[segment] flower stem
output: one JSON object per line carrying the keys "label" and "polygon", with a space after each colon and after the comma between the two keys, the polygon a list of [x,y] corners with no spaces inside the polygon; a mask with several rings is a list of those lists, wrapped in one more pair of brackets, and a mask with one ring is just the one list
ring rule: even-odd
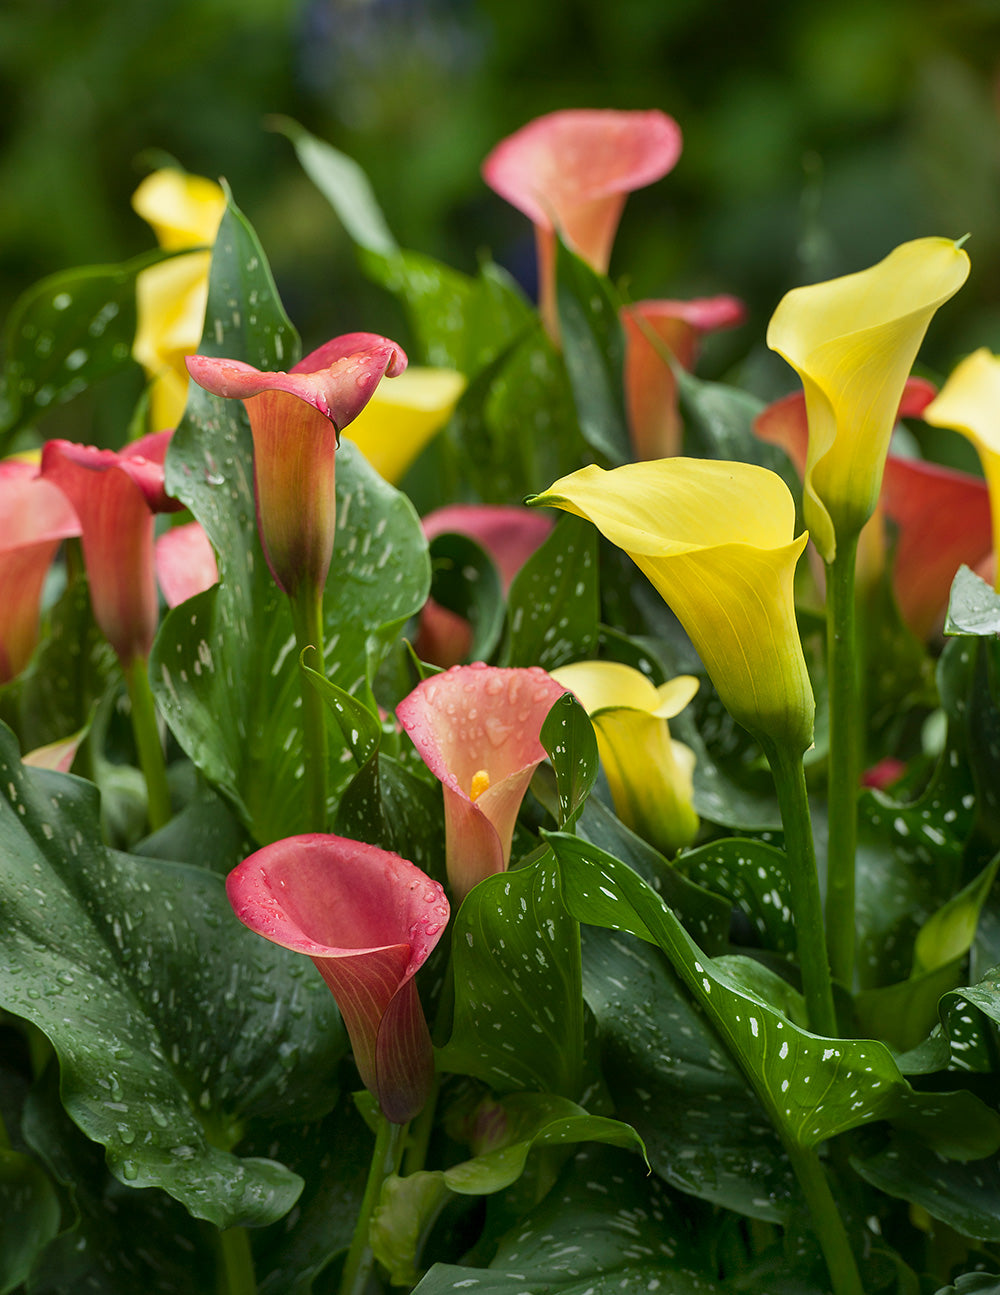
{"label": "flower stem", "polygon": [[146,781],[149,825],[154,832],[166,825],[171,815],[171,802],[163,748],[158,727],[156,708],[149,682],[146,658],[136,656],[124,670],[127,689],[131,705],[131,720],[141,769]]}
{"label": "flower stem", "polygon": [[237,1226],[218,1232],[218,1250],[217,1289],[218,1295],[256,1295],[257,1286],[247,1228]]}
{"label": "flower stem", "polygon": [[[303,751],[306,773],[308,814],[307,831],[325,833],[327,825],[327,785],[328,755],[325,707],[323,701],[304,672],[300,670],[303,742]],[[314,647],[318,657],[318,671],[324,672],[324,643],[322,590],[304,589],[290,599],[299,656],[306,647]]]}
{"label": "flower stem", "polygon": [[406,1126],[394,1124],[381,1113],[368,1177],[351,1245],[346,1258],[341,1278],[340,1295],[363,1295],[374,1264],[374,1258],[370,1244],[370,1232],[372,1216],[380,1197],[383,1183],[389,1175],[398,1171],[398,1164],[404,1139],[403,1134]]}
{"label": "flower stem", "polygon": [[789,1142],[785,1146],[807,1204],[815,1232],[828,1267],[833,1295],[864,1295],[864,1289],[853,1253],[824,1169],[815,1150]]}
{"label": "flower stem", "polygon": [[832,993],[832,983],[825,938],[822,907],[811,820],[801,755],[785,744],[761,738],[774,778],[781,814],[799,960],[810,1027],[814,1032],[829,1037],[837,1037],[838,1033]]}
{"label": "flower stem", "polygon": [[827,567],[827,624],[830,733],[828,800],[829,820],[826,925],[833,975],[850,989],[854,979],[855,941],[855,862],[857,842],[857,800],[860,758],[860,702],[854,586],[857,536],[845,541],[839,539],[835,557]]}

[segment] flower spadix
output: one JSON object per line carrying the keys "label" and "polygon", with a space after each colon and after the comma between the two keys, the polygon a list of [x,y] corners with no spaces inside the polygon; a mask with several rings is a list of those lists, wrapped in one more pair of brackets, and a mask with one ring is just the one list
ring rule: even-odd
{"label": "flower spadix", "polygon": [[310,957],[331,989],[343,1017],[361,1078],[390,1122],[405,1123],[422,1110],[433,1079],[433,1053],[427,1026],[413,977],[433,950],[449,919],[449,905],[442,888],[408,860],[373,846],[331,835],[315,834],[282,839],[257,851],[230,873],[226,884],[228,897],[240,922],[272,942]]}
{"label": "flower spadix", "polygon": [[858,273],[790,291],[779,303],[768,328],[767,343],[796,369],[803,383],[808,413],[809,439],[804,485],[804,518],[818,550],[827,564],[834,559],[838,541],[856,536],[875,507],[892,430],[903,388],[933,313],[961,287],[969,272],[969,257],[954,241],[942,238],[924,238],[902,244],[876,265]]}
{"label": "flower spadix", "polygon": [[614,661],[580,661],[551,671],[554,678],[577,696],[593,722],[601,761],[619,819],[665,854],[672,855],[695,839],[699,820],[692,804],[692,778],[696,757],[689,747],[671,738],[667,721],[680,713],[696,693],[700,683],[694,676],[679,676],[657,687],[637,669]]}
{"label": "flower spadix", "polygon": [[778,475],[751,464],[677,458],[624,465],[606,472],[593,464],[563,478],[529,502],[563,509],[588,519],[611,541],[627,552],[677,615],[696,648],[722,700],[735,719],[751,731],[805,750],[812,742],[814,702],[795,619],[793,595],[794,567],[808,539],[805,533],[794,539],[794,501]]}
{"label": "flower spadix", "polygon": [[243,400],[249,418],[254,446],[254,479],[259,530],[265,555],[276,582],[293,599],[300,590],[317,591],[324,587],[333,551],[336,525],[335,484],[335,456],[340,432],[360,414],[383,376],[395,377],[406,369],[406,354],[391,340],[368,332],[337,336],[300,361],[290,372],[263,372],[241,361],[202,356],[187,356],[187,367],[194,381],[217,396]]}
{"label": "flower spadix", "polygon": [[423,681],[396,707],[397,718],[432,773],[441,780],[443,786],[448,880],[459,901],[484,877],[504,871],[509,861],[515,821],[529,783],[545,753],[538,734],[551,707],[566,690],[541,668],[498,668],[479,663],[454,668]]}
{"label": "flower spadix", "polygon": [[924,411],[924,420],[936,426],[952,428],[970,440],[978,452],[988,489],[991,507],[994,551],[1000,552],[1000,357],[981,347],[962,361],[954,370],[936,398]]}

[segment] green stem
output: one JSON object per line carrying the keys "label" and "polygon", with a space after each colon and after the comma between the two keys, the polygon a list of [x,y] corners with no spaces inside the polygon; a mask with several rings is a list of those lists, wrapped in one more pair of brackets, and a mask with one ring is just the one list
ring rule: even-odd
{"label": "green stem", "polygon": [[257,1287],[248,1233],[246,1228],[238,1226],[219,1232],[218,1237],[218,1252],[217,1289],[218,1295],[256,1295]]}
{"label": "green stem", "polygon": [[808,1207],[814,1229],[828,1267],[833,1295],[865,1295],[858,1267],[824,1170],[816,1151],[790,1142],[785,1146]]}
{"label": "green stem", "polygon": [[146,658],[136,657],[124,670],[131,707],[131,719],[140,765],[147,786],[148,817],[151,830],[155,832],[167,824],[171,815],[171,803],[163,747],[160,736],[155,704],[149,682]]}
{"label": "green stem", "polygon": [[801,755],[785,745],[761,738],[774,778],[781,814],[799,960],[810,1027],[817,1034],[837,1038],[838,1032],[832,992],[832,983],[824,933],[823,914],[809,805]]}
{"label": "green stem", "polygon": [[390,1174],[397,1172],[405,1126],[392,1123],[381,1113],[368,1177],[351,1245],[346,1258],[341,1278],[340,1295],[363,1295],[374,1264],[374,1258],[370,1244],[370,1231],[372,1216],[380,1198],[383,1183]]}
{"label": "green stem", "polygon": [[855,941],[855,863],[857,840],[857,801],[860,767],[860,701],[855,601],[855,568],[857,536],[845,541],[839,539],[835,558],[827,567],[827,625],[830,733],[828,811],[829,816],[826,924],[832,970],[835,978],[851,989],[854,981]]}
{"label": "green stem", "polygon": [[[308,810],[307,831],[324,833],[327,828],[327,790],[328,756],[325,704],[305,673],[300,668],[303,742]],[[315,648],[318,660],[317,671],[325,674],[322,590],[303,590],[290,599],[299,656],[307,646]]]}

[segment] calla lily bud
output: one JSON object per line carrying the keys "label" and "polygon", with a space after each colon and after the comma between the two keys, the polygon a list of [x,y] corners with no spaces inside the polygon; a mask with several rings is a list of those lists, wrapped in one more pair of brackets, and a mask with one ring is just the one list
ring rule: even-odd
{"label": "calla lily bud", "polygon": [[350,437],[371,465],[389,484],[398,484],[417,456],[450,419],[466,386],[465,375],[453,369],[410,366],[390,384],[380,384],[374,391],[368,403],[351,425]]}
{"label": "calla lily bud", "polygon": [[668,173],[677,162],[682,148],[681,131],[674,119],[661,112],[572,109],[550,113],[532,121],[498,144],[482,164],[483,179],[493,190],[528,217],[535,226],[542,317],[552,338],[558,337],[555,279],[556,234],[597,272],[606,273],[614,239],[628,193],[651,184]]}
{"label": "calla lily bud", "polygon": [[390,1122],[406,1123],[422,1110],[431,1087],[434,1071],[433,1050],[414,977],[434,948],[450,917],[449,905],[442,888],[408,860],[373,846],[331,835],[315,834],[282,839],[257,851],[230,873],[225,888],[238,920],[272,942],[310,957],[331,989],[344,1020],[361,1078]]}
{"label": "calla lily bud", "polygon": [[406,370],[405,352],[387,338],[367,333],[353,333],[332,339],[297,364],[290,372],[263,372],[241,361],[189,355],[186,366],[195,382],[215,395],[244,400],[254,442],[254,478],[259,532],[267,561],[278,585],[293,599],[301,589],[318,592],[324,587],[332,555],[336,529],[335,458],[340,432],[360,414],[383,376],[394,377]]}
{"label": "calla lily bud", "polygon": [[41,594],[46,575],[58,548],[64,539],[80,534],[80,523],[70,501],[56,486],[40,477],[37,463],[23,459],[8,459],[0,462],[0,627],[0,683],[6,682],[21,672],[29,662],[37,642]]}
{"label": "calla lily bud", "polygon": [[662,852],[670,856],[694,841],[700,821],[692,805],[692,778],[696,757],[689,747],[671,738],[667,721],[681,712],[698,690],[698,680],[692,676],[679,676],[658,687],[638,670],[621,663],[609,661],[577,662],[552,671],[553,678],[575,694],[593,721],[602,765],[619,819]]}
{"label": "calla lily bud", "polygon": [[838,539],[855,537],[876,506],[890,437],[904,385],[932,316],[963,284],[969,272],[969,257],[954,241],[941,238],[925,238],[903,244],[872,268],[833,280],[792,290],[780,301],[768,328],[767,343],[795,368],[803,382],[810,436],[804,482],[804,518],[818,550],[827,564],[835,557]]}
{"label": "calla lily bud", "polygon": [[676,614],[694,644],[724,704],[736,720],[752,732],[804,751],[811,745],[815,705],[795,618],[793,580],[796,563],[808,539],[805,533],[794,539],[795,502],[781,478],[766,469],[742,463],[677,458],[626,465],[607,471],[593,464],[565,477],[529,502],[563,509],[587,519],[632,558]]}
{"label": "calla lily bud", "polygon": [[979,455],[988,489],[991,508],[994,552],[1000,552],[1000,358],[985,348],[980,348],[961,362],[951,374],[938,396],[924,411],[925,420],[935,426],[952,428],[972,441]]}
{"label": "calla lily bud", "polygon": [[80,521],[82,544],[94,617],[125,668],[136,658],[147,659],[157,629],[159,612],[154,563],[153,512],[175,511],[183,506],[165,494],[163,464],[172,431],[149,435],[117,452],[60,440],[48,441],[42,450],[41,475],[59,489],[71,503]]}
{"label": "calla lily bud", "polygon": [[475,663],[454,668],[423,681],[396,707],[397,720],[412,739],[419,755],[443,785],[448,880],[459,902],[484,877],[504,871],[509,863],[514,827],[521,803],[537,766],[546,755],[538,734],[550,708],[566,690],[541,668],[501,668]]}

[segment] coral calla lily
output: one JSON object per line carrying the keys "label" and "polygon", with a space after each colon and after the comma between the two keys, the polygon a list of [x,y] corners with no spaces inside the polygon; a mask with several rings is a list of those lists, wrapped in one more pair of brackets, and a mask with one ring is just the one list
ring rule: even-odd
{"label": "coral calla lily", "polygon": [[890,438],[903,388],[932,315],[962,286],[969,272],[969,257],[955,242],[942,238],[925,238],[903,244],[877,265],[849,276],[789,291],[778,305],[768,328],[767,343],[795,368],[803,382],[809,425],[808,455],[804,477],[804,520],[825,563],[833,561],[839,541],[855,537],[876,506]]}
{"label": "coral calla lily", "polygon": [[37,463],[22,459],[10,459],[0,462],[0,663],[0,683],[6,682],[21,672],[28,663],[37,643],[41,594],[45,578],[57,550],[64,539],[80,534],[80,524],[72,504],[57,487],[39,476]]}
{"label": "coral calla lily", "polygon": [[804,752],[812,742],[814,701],[796,624],[793,595],[794,569],[808,536],[793,537],[795,509],[791,494],[777,475],[754,465],[675,458],[623,466],[607,471],[592,464],[560,480],[529,502],[563,509],[587,519],[632,558],[677,615],[696,648],[722,700],[735,719],[751,731]]}
{"label": "coral calla lily", "polygon": [[214,551],[206,533],[197,520],[170,528],[156,539],[155,546],[155,563],[157,580],[167,605],[172,608],[216,584],[220,578]]}
{"label": "coral calla lily", "polygon": [[41,475],[68,498],[80,521],[83,550],[95,619],[126,669],[135,659],[147,659],[158,624],[158,599],[155,577],[153,538],[153,512],[174,511],[182,506],[165,494],[163,464],[171,432],[151,434],[117,452],[60,440],[48,441],[42,451]]}
{"label": "coral calla lily", "polygon": [[952,373],[937,397],[924,411],[925,420],[935,426],[953,428],[972,442],[979,455],[988,489],[992,513],[993,543],[994,551],[1000,553],[1000,358],[985,348],[980,348],[961,362]]}
{"label": "coral calla lily", "polygon": [[535,226],[542,316],[552,337],[559,335],[555,292],[556,231],[570,247],[599,273],[607,272],[614,239],[628,193],[660,179],[672,169],[681,154],[682,138],[676,121],[659,111],[574,110],[557,111],[533,120],[498,144],[482,164],[483,179],[493,190],[528,217]]}
{"label": "coral calla lily", "polygon": [[333,550],[335,531],[335,455],[341,431],[355,419],[368,402],[383,376],[395,377],[406,369],[406,354],[391,340],[365,332],[336,337],[300,361],[290,372],[263,372],[241,361],[196,355],[187,357],[187,368],[196,383],[217,396],[244,400],[254,441],[254,477],[259,529],[266,558],[277,583],[293,599],[301,588],[312,593],[324,588]]}
{"label": "coral calla lily", "polygon": [[636,458],[643,460],[677,455],[681,452],[682,428],[678,406],[677,381],[670,363],[662,351],[667,350],[685,370],[693,370],[702,336],[709,331],[737,326],[745,320],[745,307],[737,298],[727,295],[685,301],[654,300],[637,302],[623,309],[621,315],[625,338],[624,383],[631,441]]}
{"label": "coral calla lily", "polygon": [[[199,346],[207,302],[211,252],[197,251],[157,263],[140,272],[136,281],[137,327],[132,353],[150,378],[150,419],[154,429],[177,426],[185,407],[189,381],[183,358]],[[227,202],[221,186],[205,178],[166,168],[149,175],[133,194],[132,206],[152,227],[160,246],[168,251],[212,246]]]}
{"label": "coral calla lily", "polygon": [[350,438],[358,447],[371,465],[388,482],[397,485],[418,455],[449,420],[466,386],[465,376],[454,369],[410,366],[390,384],[379,384],[368,403],[351,424]]}
{"label": "coral calla lily", "polygon": [[454,668],[423,681],[397,707],[396,716],[431,772],[443,782],[448,880],[459,902],[483,878],[503,871],[509,863],[514,826],[520,806],[536,767],[546,756],[538,735],[550,708],[566,690],[541,668],[501,668],[475,663]]}
{"label": "coral calla lily", "polygon": [[432,1046],[414,978],[439,940],[451,913],[443,889],[409,861],[377,847],[331,835],[315,834],[282,839],[257,851],[230,873],[225,888],[238,920],[270,941],[310,957],[329,986],[341,1012],[363,1083],[378,1101],[386,1118],[395,1123],[404,1124],[421,1111],[431,1088],[434,1068]]}
{"label": "coral calla lily", "polygon": [[600,757],[619,819],[668,856],[693,842],[700,821],[692,805],[692,778],[696,757],[689,747],[671,738],[667,721],[681,712],[698,690],[698,680],[692,676],[678,676],[657,688],[641,671],[614,661],[583,661],[552,670],[552,677],[575,694],[594,723]]}

